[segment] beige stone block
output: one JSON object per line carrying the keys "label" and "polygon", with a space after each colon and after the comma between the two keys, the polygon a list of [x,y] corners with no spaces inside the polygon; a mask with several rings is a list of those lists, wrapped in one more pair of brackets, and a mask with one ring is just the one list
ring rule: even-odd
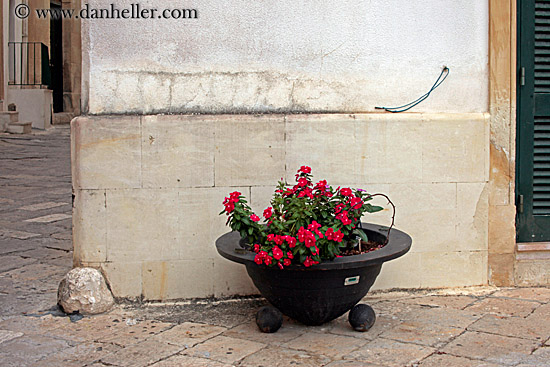
{"label": "beige stone block", "polygon": [[523,356],[524,357],[530,354],[537,346],[538,342],[530,340],[508,337],[497,335],[467,331],[467,332],[461,335],[446,346],[442,351],[447,354],[451,354],[457,356],[463,356],[469,358],[480,359],[506,365],[512,365]]}
{"label": "beige stone block", "polygon": [[[330,360],[327,356],[307,350],[307,352],[300,350],[295,350],[277,347],[273,346],[271,341],[266,341],[270,346],[255,353],[247,357],[242,361],[240,362],[239,366],[246,367],[269,366],[276,367],[291,366],[312,367],[325,366]],[[283,328],[275,334],[266,334],[269,336],[275,336],[285,328]],[[328,340],[324,340],[322,345],[326,347]]]}
{"label": "beige stone block", "polygon": [[324,355],[336,359],[340,359],[344,356],[365,345],[368,341],[346,336],[326,333],[308,332],[286,343],[283,347],[300,350],[305,350],[316,355]]}
{"label": "beige stone block", "polygon": [[[514,298],[534,301],[538,301],[544,303],[548,302],[550,298],[550,288],[546,288],[540,287],[536,288],[517,288],[503,289],[496,292],[491,295],[494,297],[499,297]],[[549,319],[550,322],[550,313],[548,313]],[[532,315],[529,317],[533,317]]]}
{"label": "beige stone block", "polygon": [[296,171],[303,165],[312,166],[312,173],[317,180],[326,179],[332,186],[344,182],[362,182],[358,161],[360,152],[359,142],[355,140],[356,121],[347,115],[291,115],[286,117],[286,178],[289,183],[294,183]]}
{"label": "beige stone block", "polygon": [[188,322],[183,323],[175,326],[169,330],[163,332],[155,336],[154,339],[160,341],[187,348],[192,347],[216,336],[227,330],[226,328],[212,325]]}
{"label": "beige stone block", "polygon": [[214,187],[214,122],[198,116],[155,115],[143,117],[142,126],[142,170],[143,186],[149,188],[176,187]]}
{"label": "beige stone block", "polygon": [[421,360],[434,353],[435,350],[432,348],[409,343],[403,343],[396,341],[387,339],[377,338],[354,352],[344,356],[344,359],[348,359],[362,362],[366,364],[371,363],[374,365],[405,366],[416,365]]}
{"label": "beige stone block", "polygon": [[142,266],[140,262],[118,262],[114,263],[108,262],[100,264],[102,272],[103,272],[113,294],[117,298],[139,298],[142,294],[142,279],[141,272]]}
{"label": "beige stone block", "polygon": [[270,202],[276,189],[276,182],[271,186],[265,186],[251,187],[250,190],[251,194],[248,200],[253,212],[255,213],[263,219],[263,212],[267,207],[271,206]]}
{"label": "beige stone block", "polygon": [[421,254],[417,253],[408,253],[397,259],[387,262],[383,264],[381,272],[373,285],[372,290],[399,288],[416,288],[421,286],[421,279],[426,275],[421,273],[420,268]]}
{"label": "beige stone block", "polygon": [[137,261],[171,260],[175,258],[179,252],[182,244],[178,242],[180,231],[180,217],[174,209],[178,201],[178,192],[174,190],[143,189],[139,190],[108,190],[106,196],[107,218],[107,260],[115,262],[120,261],[124,262]]}
{"label": "beige stone block", "polygon": [[487,130],[487,121],[483,114],[470,114],[468,115],[425,115],[422,132],[422,177],[424,182],[478,182],[487,181],[488,169],[487,161],[489,138]]}
{"label": "beige stone block", "polygon": [[141,152],[140,119],[137,115],[111,118],[99,117],[79,117],[73,120],[71,126],[71,150],[73,186],[76,189],[136,188],[141,186]]}
{"label": "beige stone block", "polygon": [[488,257],[489,275],[488,273],[489,280],[489,284],[497,286],[509,286],[514,285],[514,272],[515,254],[499,254],[489,253]]}
{"label": "beige stone block", "polygon": [[215,123],[216,144],[215,163],[215,178],[216,186],[274,185],[285,173],[285,122],[283,117],[278,115],[256,116],[241,116],[220,116]]}
{"label": "beige stone block", "polygon": [[145,300],[162,300],[192,298],[204,298],[213,296],[214,293],[213,288],[214,287],[213,278],[214,265],[212,260],[195,259],[195,260],[161,261],[150,261],[144,262],[142,267],[143,289],[143,295]]}
{"label": "beige stone block", "polygon": [[155,340],[149,339],[122,349],[116,352],[101,358],[101,363],[109,365],[117,365],[123,367],[131,367],[148,366],[154,363],[167,358],[179,352],[184,348],[167,343],[161,342]]}
{"label": "beige stone block", "polygon": [[489,208],[489,213],[488,234],[489,232],[488,242],[489,252],[493,254],[510,254],[514,253],[516,245],[516,228],[515,224],[516,218],[516,209],[515,205],[498,206],[492,205]]}
{"label": "beige stone block", "polygon": [[455,246],[450,250],[459,251],[487,251],[488,247],[488,185],[485,183],[457,183],[457,240]]}
{"label": "beige stone block", "polygon": [[205,358],[206,357],[213,360],[234,365],[240,360],[266,347],[266,345],[261,343],[240,339],[233,338],[222,336],[217,336],[191,348],[185,350],[183,354],[188,356]]}
{"label": "beige stone block", "polygon": [[512,185],[514,180],[511,171],[511,163],[507,152],[502,147],[497,145],[493,142],[490,143],[490,170],[489,174],[491,187],[490,192],[489,201],[491,205],[510,205],[510,197]]}
{"label": "beige stone block", "polygon": [[358,182],[380,183],[395,182],[420,182],[422,177],[422,125],[419,115],[405,114],[398,117],[378,114],[371,115],[360,114],[356,115],[292,115],[287,117],[287,176],[289,181],[295,172],[302,164],[311,165],[315,172],[327,177],[331,183]]}
{"label": "beige stone block", "polygon": [[106,211],[105,202],[106,194],[104,190],[76,190],[73,214],[73,233],[74,259],[77,264],[84,262],[102,262],[106,261],[107,251],[107,234]]}
{"label": "beige stone block", "polygon": [[517,285],[523,286],[550,285],[550,260],[532,260],[530,261],[517,261],[515,268],[515,281]]}
{"label": "beige stone block", "polygon": [[457,193],[456,183],[433,183],[431,184],[400,184],[390,185],[389,196],[396,207],[396,217],[395,224],[397,228],[406,232],[413,238],[413,245],[410,252],[441,252],[450,251],[456,242],[456,226],[458,213],[456,209]]}
{"label": "beige stone block", "polygon": [[213,282],[214,286],[214,297],[224,297],[238,295],[248,295],[259,294],[259,292],[248,275],[244,265],[235,263],[220,256],[219,258],[215,259],[214,264]]}
{"label": "beige stone block", "polygon": [[224,198],[232,192],[237,191],[241,192],[246,197],[250,198],[250,189],[242,187],[222,187],[218,188],[199,188],[181,189],[178,194],[178,202],[171,204],[172,216],[177,216],[179,220],[177,239],[177,251],[173,254],[179,259],[189,260],[204,259],[216,259],[220,258],[215,248],[215,241],[223,234],[231,231],[231,228],[225,225],[227,218],[226,214],[218,215],[225,208],[222,204]]}
{"label": "beige stone block", "polygon": [[421,279],[420,286],[424,288],[452,287],[465,286],[483,285],[487,284],[487,252],[480,251],[476,252],[454,252],[442,253],[438,252],[421,254],[419,271]]}
{"label": "beige stone block", "polygon": [[422,143],[425,133],[418,115],[407,114],[405,115],[393,116],[381,119],[376,115],[356,115],[357,121],[355,136],[356,143],[360,150],[358,157],[349,157],[358,159],[358,171],[360,175],[360,179],[367,182],[384,183],[422,182]]}

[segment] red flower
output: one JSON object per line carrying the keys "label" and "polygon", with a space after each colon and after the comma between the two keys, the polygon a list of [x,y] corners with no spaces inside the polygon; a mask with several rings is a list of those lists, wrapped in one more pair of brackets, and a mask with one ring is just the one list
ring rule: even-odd
{"label": "red flower", "polygon": [[350,201],[350,205],[352,209],[360,209],[363,204],[363,201],[359,198],[357,197],[353,197]]}
{"label": "red flower", "polygon": [[263,261],[263,257],[259,254],[257,254],[254,259],[254,262],[259,265],[261,265]]}
{"label": "red flower", "polygon": [[307,174],[311,173],[311,168],[307,166],[301,166],[301,167],[298,171],[298,172],[302,172]]}
{"label": "red flower", "polygon": [[334,241],[338,242],[342,242],[344,234],[339,230],[338,231],[334,233]]}
{"label": "red flower", "polygon": [[281,245],[284,241],[284,236],[278,235],[276,235],[274,239],[274,241],[277,245]]}
{"label": "red flower", "polygon": [[266,256],[264,259],[264,260],[265,265],[269,265],[268,266],[272,264],[272,258],[270,256]]}
{"label": "red flower", "polygon": [[259,253],[260,249],[261,248],[259,244],[255,244],[254,247],[254,252]]}
{"label": "red flower", "polygon": [[300,187],[304,187],[308,185],[308,183],[307,179],[302,177],[298,179],[298,183],[297,186]]}
{"label": "red flower", "polygon": [[297,242],[296,238],[295,238],[291,236],[285,236],[285,239],[288,244],[290,248],[294,248],[296,246],[296,242]]}
{"label": "red flower", "polygon": [[319,222],[313,221],[312,222],[308,227],[309,230],[312,231],[313,231],[321,227],[321,224],[317,223]]}
{"label": "red flower", "polygon": [[230,194],[230,199],[235,202],[239,201],[239,198],[242,194],[240,192],[236,191]]}
{"label": "red flower", "polygon": [[343,211],[343,212],[337,215],[336,218],[337,219],[341,220],[344,225],[348,225],[352,223],[352,222],[348,217],[348,213],[347,211]]}
{"label": "red flower", "polygon": [[234,210],[235,206],[233,202],[226,202],[228,203],[224,203],[225,209],[228,214],[232,212]]}
{"label": "red flower", "polygon": [[315,189],[322,190],[324,190],[323,191],[327,189],[327,185],[328,185],[326,180],[321,180],[316,184]]}
{"label": "red flower", "polygon": [[294,259],[294,256],[292,252],[290,251],[288,251],[287,254],[288,259]]}
{"label": "red flower", "polygon": [[306,196],[313,199],[314,198],[313,191],[311,188],[305,187],[298,195],[298,197],[301,198]]}
{"label": "red flower", "polygon": [[305,246],[309,248],[310,247],[315,245],[315,237],[313,236],[307,236],[305,240]]}
{"label": "red flower", "polygon": [[268,208],[264,210],[263,214],[264,218],[269,219],[272,215],[272,207],[268,207]]}
{"label": "red flower", "polygon": [[270,241],[274,241],[275,237],[275,234],[268,234],[267,236],[267,240]]}
{"label": "red flower", "polygon": [[305,227],[300,227],[297,234],[298,236],[298,241],[300,242],[304,242],[306,237],[306,232],[308,231],[303,228]]}
{"label": "red flower", "polygon": [[275,246],[272,251],[274,259],[279,260],[283,257],[283,253],[281,249],[279,247]]}
{"label": "red flower", "polygon": [[253,222],[257,222],[261,219],[255,214],[251,214],[250,217],[250,218]]}
{"label": "red flower", "polygon": [[336,232],[334,232],[333,228],[328,228],[325,234],[326,238],[331,241],[342,242],[343,238],[343,233],[339,230]]}
{"label": "red flower", "polygon": [[279,261],[277,264],[280,269],[281,269],[285,268],[283,266],[283,263],[282,265]]}
{"label": "red flower", "polygon": [[288,266],[291,265],[291,260],[288,258],[284,259],[283,262],[284,266]]}
{"label": "red flower", "polygon": [[344,188],[340,190],[340,193],[345,196],[349,196],[353,195],[352,192],[353,191],[349,188]]}

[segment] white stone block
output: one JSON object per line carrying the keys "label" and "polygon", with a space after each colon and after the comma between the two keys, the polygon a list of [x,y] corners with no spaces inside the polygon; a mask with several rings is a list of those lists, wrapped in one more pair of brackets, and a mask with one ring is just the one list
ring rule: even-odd
{"label": "white stone block", "polygon": [[118,262],[104,262],[100,264],[103,273],[107,281],[114,296],[118,298],[125,298],[136,299],[142,296],[142,263],[138,261],[126,262],[116,261]]}
{"label": "white stone block", "polygon": [[172,260],[179,253],[181,244],[177,241],[181,232],[179,215],[174,211],[178,198],[178,193],[175,189],[169,190],[147,189],[139,190],[107,190],[106,197],[107,245],[107,262],[121,262],[167,260]]}
{"label": "white stone block", "polygon": [[238,295],[248,295],[259,294],[259,292],[248,275],[244,265],[235,263],[220,257],[214,261],[214,297],[224,297]]}
{"label": "white stone block", "polygon": [[214,296],[214,267],[213,260],[197,259],[195,260],[161,261],[154,261],[144,262],[142,267],[143,293],[144,299],[149,300],[161,300],[191,298],[204,298]]}
{"label": "white stone block", "polygon": [[75,202],[73,212],[73,234],[74,256],[76,263],[87,262],[105,262],[107,258],[107,233],[106,210],[106,194],[105,190],[75,190]]}
{"label": "white stone block", "polygon": [[142,170],[143,186],[147,188],[178,187],[214,187],[214,121],[195,116],[156,115],[143,117],[142,128]]}
{"label": "white stone block", "polygon": [[424,115],[422,147],[422,177],[424,182],[486,182],[489,168],[487,158],[489,146],[489,137],[487,133],[487,120],[484,114],[475,114],[455,115],[445,114]]}
{"label": "white stone block", "polygon": [[488,217],[489,213],[488,196],[488,184],[484,183],[457,183],[457,242],[454,251],[488,251]]}
{"label": "white stone block", "polygon": [[116,118],[98,117],[79,117],[73,120],[71,126],[71,153],[73,185],[75,189],[139,188],[141,185],[141,146],[140,117],[134,116],[125,116]]}
{"label": "white stone block", "polygon": [[216,186],[234,186],[267,185],[275,184],[277,180],[284,176],[285,168],[285,122],[283,117],[278,115],[256,116],[228,116],[219,116],[216,122],[216,129],[215,180]]}

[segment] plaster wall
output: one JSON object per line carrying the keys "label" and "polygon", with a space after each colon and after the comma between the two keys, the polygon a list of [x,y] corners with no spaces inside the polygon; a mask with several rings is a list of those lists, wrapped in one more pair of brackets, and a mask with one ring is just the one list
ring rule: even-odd
{"label": "plaster wall", "polygon": [[32,122],[32,127],[36,129],[42,129],[42,130],[50,128],[52,124],[52,116],[53,112],[52,107],[52,91],[48,89],[38,89],[34,88],[28,89],[10,88],[7,100],[8,104],[14,103],[19,113],[19,121],[24,122]]}
{"label": "plaster wall", "polygon": [[[143,19],[139,20],[99,19],[83,21],[83,48],[90,51],[83,60],[83,111],[92,114],[105,114],[182,112],[221,113],[282,112],[348,112],[373,111],[375,106],[398,106],[410,102],[429,90],[445,64],[451,69],[451,75],[441,89],[415,110],[423,112],[486,112],[488,107],[488,5],[486,1],[470,0],[426,0],[421,3],[397,0],[344,0],[336,2],[327,0],[298,2],[290,0],[253,2],[242,0],[219,1],[185,2],[185,6],[198,10],[198,19]],[[141,1],[141,8],[174,9],[174,3],[167,1]],[[109,8],[111,0],[93,0],[88,2],[90,8]],[[136,1],[125,0],[116,2],[117,9],[129,8]]]}

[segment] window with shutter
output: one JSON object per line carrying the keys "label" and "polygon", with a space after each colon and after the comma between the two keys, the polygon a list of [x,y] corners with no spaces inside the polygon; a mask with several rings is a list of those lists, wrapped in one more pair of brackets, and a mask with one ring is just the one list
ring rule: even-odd
{"label": "window with shutter", "polygon": [[518,242],[543,242],[550,241],[550,0],[519,0],[518,5],[518,77],[517,150],[518,154],[516,175],[518,218],[517,222]]}
{"label": "window with shutter", "polygon": [[518,242],[531,242],[550,241],[550,0],[519,0],[518,5],[518,89],[517,137],[518,166],[516,171],[518,219],[517,223],[518,237]]}

